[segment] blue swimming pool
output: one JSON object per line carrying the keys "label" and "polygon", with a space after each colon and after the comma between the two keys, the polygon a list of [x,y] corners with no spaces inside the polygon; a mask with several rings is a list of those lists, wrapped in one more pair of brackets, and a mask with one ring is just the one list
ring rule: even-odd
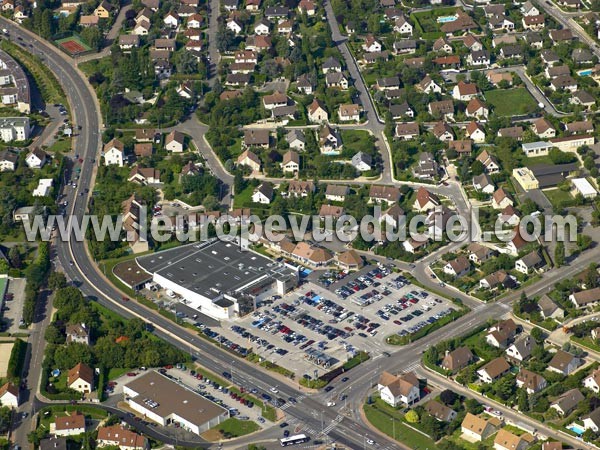
{"label": "blue swimming pool", "polygon": [[581,426],[573,423],[566,428],[568,429],[579,435],[582,435],[585,431],[585,429]]}
{"label": "blue swimming pool", "polygon": [[592,73],[593,72],[592,69],[585,69],[577,72],[579,76],[590,76]]}
{"label": "blue swimming pool", "polygon": [[456,20],[458,18],[455,16],[441,16],[437,18],[437,22],[439,23],[443,23],[452,22]]}

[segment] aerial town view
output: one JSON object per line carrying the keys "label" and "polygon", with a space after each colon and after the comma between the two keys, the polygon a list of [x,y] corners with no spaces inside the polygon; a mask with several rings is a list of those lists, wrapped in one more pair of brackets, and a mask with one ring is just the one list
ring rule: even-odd
{"label": "aerial town view", "polygon": [[600,0],[0,0],[0,450],[222,450],[272,450],[282,447],[325,450],[517,450],[600,449],[600,142]]}

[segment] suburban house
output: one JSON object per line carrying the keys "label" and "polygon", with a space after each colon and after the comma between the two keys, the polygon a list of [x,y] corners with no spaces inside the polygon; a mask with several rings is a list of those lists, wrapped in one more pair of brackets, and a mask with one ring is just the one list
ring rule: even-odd
{"label": "suburban house", "polygon": [[420,135],[420,131],[418,123],[414,122],[409,122],[407,123],[397,123],[395,130],[395,137],[399,139],[406,140],[412,140]]}
{"label": "suburban house", "polygon": [[517,340],[507,348],[505,352],[507,356],[511,361],[518,362],[523,362],[531,356],[534,346],[534,342],[532,338],[528,335]]}
{"label": "suburban house", "polygon": [[360,119],[360,113],[361,109],[359,104],[341,104],[338,109],[338,116],[340,121],[353,121],[358,122]]}
{"label": "suburban house", "polygon": [[252,195],[252,202],[256,203],[265,204],[270,204],[273,198],[274,193],[272,184],[268,182],[263,182],[255,189]]}
{"label": "suburban house", "polygon": [[175,130],[168,134],[165,140],[165,149],[175,153],[179,153],[183,152],[184,148],[184,135],[180,132]]}
{"label": "suburban house", "polygon": [[571,413],[580,403],[586,399],[579,389],[575,388],[566,392],[561,395],[552,403],[551,403],[550,407],[556,410],[560,415],[564,417]]}
{"label": "suburban house", "polygon": [[425,406],[425,410],[432,416],[438,420],[444,422],[450,422],[456,418],[457,414],[454,410],[443,404],[435,400],[430,400]]}
{"label": "suburban house", "polygon": [[487,150],[483,150],[477,157],[476,160],[482,163],[484,167],[485,172],[489,174],[494,174],[500,172],[500,166],[495,156],[490,154]]}
{"label": "suburban house", "polygon": [[481,382],[486,383],[492,383],[510,370],[510,365],[503,357],[499,357],[494,359],[486,364],[480,369],[476,372]]}
{"label": "suburban house", "polygon": [[396,187],[392,186],[388,186],[372,185],[369,191],[369,202],[379,204],[385,203],[390,204],[396,203],[400,199],[401,195],[400,190]]}
{"label": "suburban house", "polygon": [[496,432],[497,429],[501,424],[499,420],[495,418],[486,419],[472,414],[468,412],[461,424],[461,433],[468,441],[479,442],[486,439]]}
{"label": "suburban house", "polygon": [[289,132],[286,136],[286,140],[290,148],[300,151],[304,151],[306,142],[305,136],[302,130],[298,130],[294,129]]}
{"label": "suburban house", "polygon": [[478,96],[479,92],[477,84],[473,83],[466,83],[461,80],[453,89],[452,94],[453,98],[462,101],[468,101]]}
{"label": "suburban house", "polygon": [[581,309],[595,306],[600,303],[600,287],[590,289],[578,292],[570,295],[569,300],[573,303],[576,308]]}
{"label": "suburban house", "polygon": [[66,327],[66,343],[79,343],[87,345],[91,344],[90,343],[90,332],[87,326],[83,323],[79,324],[68,324]]}
{"label": "suburban house", "polygon": [[368,154],[361,151],[356,153],[351,159],[351,163],[353,167],[360,172],[368,171],[372,169],[372,157]]}
{"label": "suburban house", "polygon": [[93,392],[94,386],[94,372],[92,368],[83,363],[80,363],[68,371],[67,384],[69,388],[85,394]]}
{"label": "suburban house", "polygon": [[326,110],[324,105],[319,100],[315,98],[308,108],[308,117],[310,122],[317,123],[322,123],[328,121],[328,114]]}
{"label": "suburban house", "polygon": [[109,427],[103,426],[98,429],[97,442],[98,447],[114,446],[118,446],[120,450],[145,450],[149,448],[149,443],[145,437],[131,430],[125,428],[121,425],[114,425]]}
{"label": "suburban house", "polygon": [[12,408],[17,408],[19,405],[20,396],[19,393],[19,387],[7,381],[0,389],[0,404],[3,406],[8,406]]}
{"label": "suburban house", "polygon": [[377,389],[382,400],[388,404],[394,407],[400,404],[411,405],[420,399],[419,379],[412,373],[406,373],[399,375],[393,375],[384,371],[381,375],[378,384]]}
{"label": "suburban house", "polygon": [[499,430],[494,440],[494,450],[526,450],[535,440],[533,436],[527,433],[519,436],[516,435],[503,428]]}
{"label": "suburban house", "polygon": [[455,372],[464,368],[470,364],[474,357],[471,351],[468,347],[464,346],[465,347],[460,347],[450,352],[447,352],[442,361],[440,366],[443,369],[451,372]]}
{"label": "suburban house", "polygon": [[503,188],[498,188],[492,196],[492,209],[503,209],[508,206],[514,206],[514,202],[512,198]]}
{"label": "suburban house", "polygon": [[328,184],[326,188],[325,197],[327,200],[340,202],[344,201],[349,192],[349,186],[345,185],[336,185]]}
{"label": "suburban house", "polygon": [[540,311],[541,316],[545,319],[551,318],[558,321],[562,321],[564,317],[564,310],[557,305],[555,301],[550,298],[546,293],[538,300],[538,307]]}
{"label": "suburban house", "polygon": [[491,177],[486,173],[482,173],[484,174],[478,175],[473,177],[473,181],[472,182],[474,189],[480,192],[491,195],[495,192],[496,188],[492,181]]}
{"label": "suburban house", "polygon": [[246,150],[239,155],[237,159],[237,166],[243,165],[247,166],[251,168],[253,172],[260,172],[261,168],[261,162],[257,155],[250,150]]}
{"label": "suburban house", "polygon": [[515,263],[515,270],[524,274],[527,274],[535,270],[543,265],[544,261],[543,259],[537,250],[535,250],[519,259]]}
{"label": "suburban house", "polygon": [[544,139],[548,138],[552,138],[556,136],[556,130],[548,120],[542,117],[533,122],[532,129],[535,134],[539,137]]}
{"label": "suburban house", "polygon": [[285,173],[291,173],[293,174],[298,172],[300,167],[300,158],[298,153],[294,151],[290,150],[284,154],[281,164],[282,171]]}
{"label": "suburban house", "polygon": [[456,278],[460,278],[462,276],[466,274],[471,270],[470,261],[466,257],[461,255],[455,259],[449,262],[444,266],[443,271],[447,274]]}
{"label": "suburban house", "polygon": [[563,375],[568,375],[572,373],[575,369],[581,365],[582,361],[577,357],[567,352],[560,350],[558,350],[548,365],[547,370],[559,373]]}
{"label": "suburban house", "polygon": [[478,243],[474,242],[467,247],[467,251],[469,254],[468,259],[478,266],[489,260],[494,255],[494,251],[488,247]]}
{"label": "suburban house", "polygon": [[501,287],[509,289],[515,288],[517,285],[516,279],[505,271],[503,270],[498,270],[488,275],[484,278],[480,280],[480,284],[479,285],[480,289],[485,289],[490,290],[495,289]]}
{"label": "suburban house", "polygon": [[434,194],[430,192],[424,187],[420,187],[417,193],[416,199],[414,204],[413,209],[420,212],[424,212],[432,210],[441,204],[440,199]]}
{"label": "suburban house", "polygon": [[600,430],[600,406],[590,413],[583,417],[583,424],[585,430],[591,430],[596,433]]}
{"label": "suburban house", "polygon": [[69,415],[56,417],[54,422],[50,424],[50,433],[55,436],[76,436],[85,433],[85,417],[80,411],[75,411]]}
{"label": "suburban house", "polygon": [[516,384],[518,388],[524,388],[529,395],[539,392],[547,387],[547,382],[542,376],[538,374],[523,368],[521,368],[516,378]]}
{"label": "suburban house", "polygon": [[486,341],[491,345],[498,348],[506,348],[515,336],[517,331],[517,327],[515,323],[512,319],[508,319],[503,321],[499,321],[497,324],[489,328],[486,337]]}
{"label": "suburban house", "polygon": [[583,380],[583,386],[591,390],[597,394],[600,393],[600,369],[596,369],[587,377]]}
{"label": "suburban house", "polygon": [[25,162],[28,167],[32,169],[41,169],[46,163],[49,159],[48,154],[39,147],[35,147],[34,149],[30,151],[26,157]]}
{"label": "suburban house", "polygon": [[103,149],[104,157],[104,163],[106,166],[111,165],[116,165],[123,168],[124,162],[124,145],[119,139],[114,138],[106,144],[105,144]]}

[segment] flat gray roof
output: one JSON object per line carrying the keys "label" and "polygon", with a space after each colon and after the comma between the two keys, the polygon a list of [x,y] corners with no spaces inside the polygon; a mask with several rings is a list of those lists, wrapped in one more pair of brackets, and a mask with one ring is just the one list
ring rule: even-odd
{"label": "flat gray roof", "polygon": [[269,276],[273,278],[288,277],[293,274],[291,269],[266,257],[249,250],[242,250],[237,242],[228,242],[217,240],[206,242],[186,245],[136,259],[139,265],[149,273],[155,273],[185,288],[211,299],[218,297],[221,292],[234,293]]}
{"label": "flat gray roof", "polygon": [[155,371],[150,371],[126,385],[126,387],[138,394],[130,400],[136,403],[164,418],[174,414],[196,425],[200,426],[228,411],[226,409],[162,375]]}

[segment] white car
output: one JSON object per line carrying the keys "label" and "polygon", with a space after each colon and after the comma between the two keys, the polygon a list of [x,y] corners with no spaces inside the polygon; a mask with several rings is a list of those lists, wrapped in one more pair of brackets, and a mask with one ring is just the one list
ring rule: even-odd
{"label": "white car", "polygon": [[376,443],[371,439],[367,439],[366,441],[369,445],[373,445]]}
{"label": "white car", "polygon": [[332,401],[328,401],[330,402],[327,402],[327,406],[329,407],[333,407],[337,404],[336,403]]}
{"label": "white car", "polygon": [[271,387],[273,388],[270,388],[270,392],[271,392],[275,394],[277,394],[279,392],[275,387]]}

